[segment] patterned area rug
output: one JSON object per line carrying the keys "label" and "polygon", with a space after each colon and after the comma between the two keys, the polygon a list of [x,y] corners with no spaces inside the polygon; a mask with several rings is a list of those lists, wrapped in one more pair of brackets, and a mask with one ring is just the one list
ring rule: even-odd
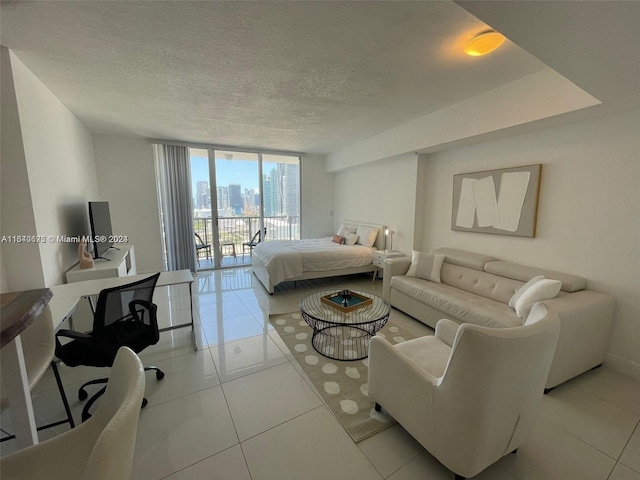
{"label": "patterned area rug", "polygon": [[[374,401],[368,397],[368,358],[354,361],[340,361],[327,358],[319,354],[311,345],[312,329],[307,325],[299,312],[271,315],[270,320],[277,332],[316,387],[345,429],[356,443],[361,441],[395,424],[394,420],[384,412],[375,412]],[[394,344],[416,337],[395,324],[390,320],[378,334]]]}

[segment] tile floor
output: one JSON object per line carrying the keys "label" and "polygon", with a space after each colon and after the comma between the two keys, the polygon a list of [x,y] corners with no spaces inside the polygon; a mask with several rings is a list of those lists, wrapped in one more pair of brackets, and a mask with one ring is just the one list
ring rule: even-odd
{"label": "tile floor", "polygon": [[[161,382],[148,373],[146,393],[149,403],[140,416],[132,479],[192,479],[275,480],[352,479],[427,480],[452,479],[452,475],[397,425],[357,444],[351,441],[269,324],[267,314],[297,310],[300,299],[315,288],[348,287],[380,292],[381,282],[371,283],[371,277],[348,277],[303,285],[269,296],[246,267],[199,274],[195,288],[196,330],[182,329],[162,334],[159,343],[140,354],[144,364],[152,363],[164,369],[166,376]],[[603,367],[564,384],[544,397],[540,418],[527,444],[474,478],[488,480],[640,480],[640,383]],[[182,323],[189,314],[189,301],[185,287],[157,290],[155,299],[164,324]],[[44,421],[58,419],[62,410],[52,376],[48,375],[34,389],[34,404],[38,416]],[[83,381],[105,374],[97,369],[60,367],[76,419],[82,407],[74,392]],[[430,330],[394,309],[392,316],[419,335],[428,334]],[[14,450],[13,440],[0,444],[2,455]],[[11,428],[10,416],[5,412],[1,419],[3,428]],[[58,433],[51,430],[42,433],[40,438],[48,438]]]}

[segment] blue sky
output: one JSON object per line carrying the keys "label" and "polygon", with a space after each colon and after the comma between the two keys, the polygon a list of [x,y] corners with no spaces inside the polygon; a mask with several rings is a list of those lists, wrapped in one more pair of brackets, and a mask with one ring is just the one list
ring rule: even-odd
{"label": "blue sky", "polygon": [[[259,180],[257,163],[241,161],[230,161],[223,159],[216,159],[217,169],[216,173],[218,185],[225,186],[234,183],[240,183],[243,192],[246,189],[253,189],[258,191]],[[209,182],[208,161],[207,157],[198,157],[192,156],[192,185],[193,195],[195,196],[197,182],[203,180]]]}

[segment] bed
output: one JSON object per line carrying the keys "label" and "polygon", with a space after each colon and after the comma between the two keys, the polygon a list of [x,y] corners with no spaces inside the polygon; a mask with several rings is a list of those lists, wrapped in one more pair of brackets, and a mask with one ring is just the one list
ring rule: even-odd
{"label": "bed", "polygon": [[369,234],[368,242],[364,240],[365,245],[358,243],[352,245],[341,244],[334,242],[332,237],[296,240],[281,240],[261,242],[254,248],[252,262],[252,271],[269,293],[273,295],[276,286],[284,282],[322,278],[377,271],[373,263],[373,251],[385,248],[384,226],[381,225],[345,220],[337,233],[344,228],[356,231],[357,242],[362,242],[357,232]]}

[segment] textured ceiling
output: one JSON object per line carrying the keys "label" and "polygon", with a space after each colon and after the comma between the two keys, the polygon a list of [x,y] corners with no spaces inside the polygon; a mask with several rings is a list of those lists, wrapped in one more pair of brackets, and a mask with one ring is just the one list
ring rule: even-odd
{"label": "textured ceiling", "polygon": [[[286,1],[199,2],[187,1],[9,1],[0,3],[0,40],[93,131],[199,143],[244,146],[318,153],[327,153],[526,76],[549,67],[599,99],[603,105],[578,112],[578,116],[565,116],[563,121],[640,107],[639,83],[640,73],[640,1],[543,1],[417,1]],[[464,41],[487,28],[480,18],[526,49],[508,41],[503,48],[486,58],[465,57],[460,50]]]}
{"label": "textured ceiling", "polygon": [[544,64],[511,42],[490,56],[480,58],[464,57],[459,50],[462,42],[488,27],[461,7],[449,1],[403,2],[307,2],[76,1],[2,2],[1,40],[91,131],[211,144],[245,146],[326,154],[346,144],[417,118],[545,68]]}

